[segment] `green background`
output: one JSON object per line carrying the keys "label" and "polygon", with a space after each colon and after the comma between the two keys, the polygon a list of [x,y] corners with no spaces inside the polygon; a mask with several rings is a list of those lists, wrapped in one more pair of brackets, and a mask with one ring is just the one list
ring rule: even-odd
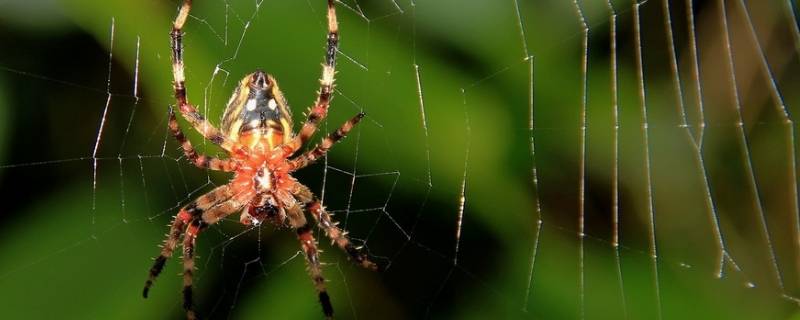
{"label": "green background", "polygon": [[[297,174],[299,179],[313,189],[385,270],[378,273],[358,269],[322,238],[324,268],[337,318],[440,318],[653,319],[785,319],[797,314],[798,264],[794,125],[781,115],[781,100],[789,113],[798,106],[798,44],[787,3],[726,1],[735,79],[730,75],[719,1],[694,2],[700,79],[694,79],[684,1],[669,1],[679,72],[677,79],[671,67],[663,1],[649,1],[638,8],[641,45],[637,44],[635,9],[629,2],[615,1],[616,24],[611,24],[605,1],[579,2],[588,28],[585,56],[580,15],[571,1],[397,1],[344,1],[338,4],[341,37],[336,94],[324,131],[331,131],[360,110],[369,116],[323,162]],[[172,102],[168,31],[178,3],[174,1],[62,1],[12,2],[0,3],[0,187],[4,204],[0,210],[0,317],[10,319],[126,319],[181,318],[179,258],[173,258],[145,301],[140,289],[169,221],[180,206],[230,177],[188,166],[166,130],[166,109]],[[314,97],[325,40],[324,2],[264,0],[257,9],[253,1],[196,1],[186,31],[185,49],[188,97],[213,120],[219,119],[232,86],[247,73],[260,67],[277,78],[293,109],[297,128]],[[245,230],[234,216],[205,232],[199,241],[195,305],[204,318],[319,318],[323,317],[292,231],[266,226]],[[618,168],[620,249],[613,248],[614,168]],[[714,276],[721,251],[712,225],[717,216],[727,252],[721,280]],[[614,139],[612,75],[618,75],[619,139]],[[611,69],[610,27],[616,26],[617,69]],[[221,153],[192,132],[188,136],[204,153]],[[585,167],[581,139],[584,106],[586,129]],[[459,233],[457,225],[461,196],[466,200]],[[578,237],[581,210],[587,237]],[[765,52],[770,69],[763,69],[759,53]],[[92,158],[101,124],[103,129],[96,157]],[[771,94],[774,80],[782,100]],[[641,49],[643,68],[638,68],[637,49]],[[619,147],[619,160],[614,162],[614,141]],[[758,43],[751,40],[749,17]],[[682,90],[676,99],[675,78]]]}

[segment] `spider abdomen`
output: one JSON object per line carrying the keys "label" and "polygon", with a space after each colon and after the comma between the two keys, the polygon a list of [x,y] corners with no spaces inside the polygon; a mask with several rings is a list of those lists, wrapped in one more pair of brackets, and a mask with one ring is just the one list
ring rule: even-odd
{"label": "spider abdomen", "polygon": [[[230,98],[224,114],[221,129],[228,139],[238,142],[244,146],[253,149],[258,147],[269,150],[279,145],[289,142],[290,136],[284,133],[291,132],[292,128],[291,112],[283,97],[274,78],[259,70],[246,76],[242,79]],[[257,145],[262,142],[268,142],[265,146]]]}

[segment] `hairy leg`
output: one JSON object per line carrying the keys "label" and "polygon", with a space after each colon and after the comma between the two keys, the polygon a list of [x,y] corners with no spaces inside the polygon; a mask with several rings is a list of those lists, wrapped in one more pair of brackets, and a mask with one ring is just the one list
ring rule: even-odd
{"label": "hairy leg", "polygon": [[233,196],[233,191],[230,185],[223,185],[199,197],[195,200],[184,206],[174,218],[169,231],[165,240],[160,254],[155,260],[153,265],[150,270],[148,279],[143,290],[143,297],[147,298],[149,290],[155,280],[162,271],[167,259],[172,255],[180,237],[184,232],[188,224],[196,218],[201,216],[205,211],[218,204],[227,200]]}
{"label": "hairy leg", "polygon": [[298,229],[297,230],[298,240],[299,240],[307,261],[309,274],[313,282],[318,295],[319,301],[323,309],[323,311],[327,319],[332,319],[333,313],[333,308],[331,304],[329,296],[326,289],[325,280],[322,274],[321,263],[319,259],[319,253],[316,241],[313,236],[311,228],[307,223]]}
{"label": "hairy leg", "polygon": [[336,56],[339,41],[338,30],[338,24],[335,11],[334,0],[328,0],[328,6],[327,15],[328,25],[327,48],[324,62],[322,65],[322,76],[320,80],[320,88],[317,99],[313,106],[309,110],[307,119],[300,130],[298,134],[288,145],[293,153],[300,149],[313,135],[317,129],[319,124],[327,115],[334,88]]}
{"label": "hairy leg", "polygon": [[349,254],[351,259],[363,267],[372,270],[377,270],[378,266],[374,262],[370,261],[367,255],[358,248],[354,246],[347,236],[347,233],[338,228],[338,222],[333,221],[332,217],[321,204],[319,200],[315,198],[312,192],[305,186],[296,182],[291,191],[300,202],[307,203],[306,208],[311,214],[316,221],[319,227],[325,232],[326,236],[342,250]]}
{"label": "hairy leg", "polygon": [[189,140],[185,136],[178,123],[173,109],[169,108],[169,128],[172,134],[179,143],[188,161],[200,168],[227,172],[231,172],[236,169],[235,164],[231,159],[221,159],[200,154],[196,151]]}
{"label": "hairy leg", "polygon": [[193,309],[193,305],[192,301],[193,293],[192,289],[194,268],[195,266],[194,259],[195,241],[199,233],[211,225],[230,215],[239,211],[243,208],[244,202],[239,201],[236,194],[229,199],[214,206],[194,218],[187,228],[184,236],[183,247],[183,306],[187,314],[187,319],[196,319],[196,315]]}
{"label": "hairy leg", "polygon": [[194,266],[194,258],[195,242],[198,234],[205,226],[201,221],[201,219],[195,219],[188,227],[184,235],[183,248],[183,307],[187,315],[187,319],[192,320],[197,318],[193,308],[192,298],[193,294],[192,290]]}
{"label": "hairy leg", "polygon": [[357,115],[346,122],[339,128],[335,131],[331,133],[312,149],[305,153],[291,160],[290,165],[293,171],[295,171],[305,167],[314,162],[327,153],[330,148],[336,143],[345,137],[363,118],[366,115],[362,112]]}
{"label": "hairy leg", "polygon": [[185,83],[182,39],[183,37],[183,27],[188,17],[192,4],[192,0],[184,0],[184,1],[174,22],[172,30],[170,34],[172,46],[173,89],[179,110],[184,118],[191,123],[192,126],[207,139],[229,151],[233,150],[234,144],[226,139],[202,114],[197,111],[195,107],[188,102]]}

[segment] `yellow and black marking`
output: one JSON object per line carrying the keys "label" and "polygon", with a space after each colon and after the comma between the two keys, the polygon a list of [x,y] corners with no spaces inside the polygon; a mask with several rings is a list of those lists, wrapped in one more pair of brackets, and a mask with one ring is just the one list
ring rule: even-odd
{"label": "yellow and black marking", "polygon": [[291,112],[274,78],[258,70],[243,79],[232,95],[224,112],[221,129],[222,133],[228,140],[237,142],[251,149],[263,139],[267,140],[270,149],[289,141],[292,128]]}

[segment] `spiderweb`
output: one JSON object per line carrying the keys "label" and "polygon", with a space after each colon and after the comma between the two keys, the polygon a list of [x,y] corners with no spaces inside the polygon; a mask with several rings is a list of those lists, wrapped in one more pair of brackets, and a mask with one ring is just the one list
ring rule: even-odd
{"label": "spiderweb", "polygon": [[[504,318],[786,318],[798,312],[800,252],[794,111],[797,99],[800,35],[795,1],[563,1],[343,0],[337,3],[341,34],[336,92],[329,116],[319,131],[330,132],[360,110],[368,113],[364,121],[324,159],[296,175],[312,189],[383,271],[374,273],[356,267],[317,230],[329,290],[338,318],[458,318],[492,316]],[[26,4],[7,5],[8,24],[27,31],[0,33],[0,43],[15,43],[22,53],[0,53],[0,134],[0,187],[4,200],[0,240],[0,282],[12,316],[86,318],[181,317],[179,259],[173,258],[146,301],[138,295],[166,224],[182,205],[230,179],[229,175],[197,169],[187,163],[165,126],[171,97],[168,31],[178,2],[88,5],[66,2],[37,11],[63,33],[29,31],[14,13],[33,14]],[[242,76],[260,67],[276,77],[294,111],[297,128],[317,89],[326,28],[323,1],[196,1],[186,28],[185,53],[189,100],[217,124],[229,94]],[[267,225],[243,227],[236,214],[207,229],[199,238],[195,304],[207,318],[316,318],[322,315],[306,272],[304,258],[291,231]],[[196,147],[206,154],[222,154],[181,122]]]}

